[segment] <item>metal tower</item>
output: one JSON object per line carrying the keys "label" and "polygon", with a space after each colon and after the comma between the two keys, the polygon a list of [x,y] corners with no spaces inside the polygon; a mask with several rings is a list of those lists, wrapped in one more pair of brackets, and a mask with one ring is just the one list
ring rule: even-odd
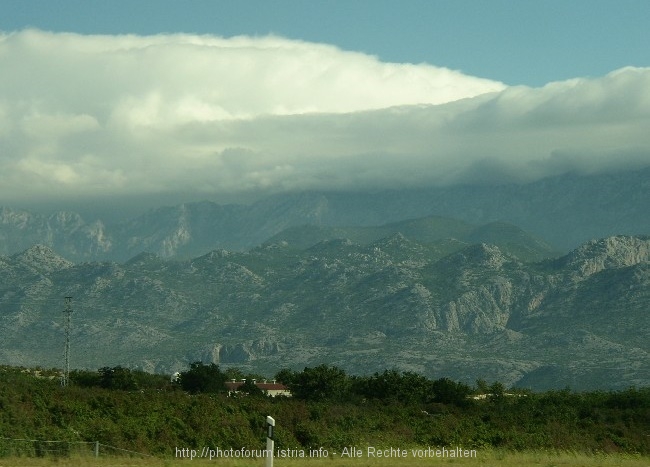
{"label": "metal tower", "polygon": [[65,337],[64,360],[64,366],[62,379],[60,384],[64,387],[67,386],[69,381],[70,363],[70,334],[71,330],[72,298],[71,296],[66,296],[65,299],[64,319],[65,325]]}

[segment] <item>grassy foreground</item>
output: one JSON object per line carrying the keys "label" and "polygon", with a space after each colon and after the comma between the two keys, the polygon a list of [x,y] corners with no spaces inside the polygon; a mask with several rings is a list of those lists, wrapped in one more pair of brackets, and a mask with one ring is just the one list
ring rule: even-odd
{"label": "grassy foreground", "polygon": [[[497,450],[485,450],[477,452],[477,458],[434,458],[422,459],[411,457],[399,459],[380,459],[358,458],[353,459],[336,457],[316,459],[275,459],[274,466],[281,467],[371,467],[375,466],[382,467],[421,467],[434,465],[511,467],[530,466],[557,467],[612,467],[616,466],[631,467],[650,467],[650,456],[623,454],[588,454],[565,452],[538,451],[532,452],[512,452]],[[264,459],[231,460],[227,459],[172,459],[150,458],[142,459],[123,457],[107,457],[35,458],[13,457],[11,458],[0,458],[0,467],[88,467],[92,466],[105,467],[150,467],[155,466],[168,467],[185,466],[256,467],[265,465]]]}

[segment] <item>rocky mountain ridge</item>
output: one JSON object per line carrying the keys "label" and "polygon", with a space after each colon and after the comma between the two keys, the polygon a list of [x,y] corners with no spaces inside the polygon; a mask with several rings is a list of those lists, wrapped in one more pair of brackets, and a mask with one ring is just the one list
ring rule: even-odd
{"label": "rocky mountain ridge", "polygon": [[284,367],[302,368],[327,361],[357,374],[395,368],[471,382],[478,378],[534,387],[620,388],[650,384],[648,339],[650,292],[650,236],[617,236],[589,242],[559,258],[527,263],[499,247],[484,243],[463,245],[448,254],[397,233],[365,245],[343,239],[325,240],[307,248],[298,248],[285,241],[269,243],[246,252],[219,250],[188,260],[170,261],[146,252],[122,264],[112,262],[72,264],[44,246],[35,246],[16,255],[0,257],[0,330],[5,337],[0,347],[0,361],[16,365],[60,366],[63,343],[62,314],[64,296],[73,296],[72,363],[77,367],[128,365],[162,372],[182,369],[195,360],[238,366],[270,375]]}

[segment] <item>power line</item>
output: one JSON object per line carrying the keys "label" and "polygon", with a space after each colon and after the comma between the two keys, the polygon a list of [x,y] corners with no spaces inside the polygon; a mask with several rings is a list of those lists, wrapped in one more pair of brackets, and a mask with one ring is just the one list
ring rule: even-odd
{"label": "power line", "polygon": [[71,296],[66,296],[65,299],[64,319],[65,323],[65,336],[64,359],[64,367],[63,376],[61,382],[62,387],[66,387],[69,381],[70,365],[70,334],[71,330],[72,298]]}

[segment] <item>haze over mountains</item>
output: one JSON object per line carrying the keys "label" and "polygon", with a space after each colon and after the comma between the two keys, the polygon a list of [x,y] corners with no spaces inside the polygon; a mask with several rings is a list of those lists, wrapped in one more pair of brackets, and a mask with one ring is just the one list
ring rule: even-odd
{"label": "haze over mountains", "polygon": [[[475,227],[495,222],[510,223],[538,237],[556,251],[567,251],[588,240],[619,234],[635,235],[650,232],[650,167],[642,170],[589,176],[563,175],[525,184],[513,184],[401,190],[388,190],[373,192],[312,192],[278,195],[247,205],[220,205],[209,202],[190,203],[151,210],[137,217],[111,224],[96,220],[87,222],[78,214],[67,212],[42,215],[6,207],[0,210],[0,254],[12,254],[36,244],[45,244],[72,261],[108,260],[123,261],[144,251],[152,252],[164,258],[187,258],[203,254],[213,249],[244,250],[257,246],[288,228],[309,225],[324,227],[352,227],[375,226],[433,215],[457,219]],[[350,232],[332,232],[321,238],[350,237]],[[463,233],[451,231],[446,236],[460,238]]]}

